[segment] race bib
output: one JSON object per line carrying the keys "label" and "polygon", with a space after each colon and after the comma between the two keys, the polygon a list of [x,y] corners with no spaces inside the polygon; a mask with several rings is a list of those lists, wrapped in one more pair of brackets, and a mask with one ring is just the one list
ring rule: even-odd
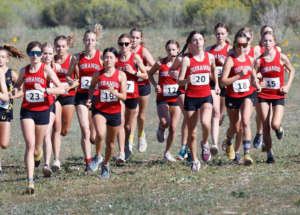
{"label": "race bib", "polygon": [[268,89],[280,89],[280,78],[278,77],[276,78],[263,78],[263,80],[265,83],[265,88]]}
{"label": "race bib", "polygon": [[234,82],[233,83],[233,88],[234,92],[238,93],[243,92],[249,91],[250,83],[249,79],[240,79],[242,80],[237,80]]}
{"label": "race bib", "polygon": [[91,84],[92,77],[82,76],[81,79],[81,89],[89,89],[89,88]]}
{"label": "race bib", "polygon": [[40,91],[36,90],[27,90],[26,93],[26,101],[32,103],[44,102],[44,93]]}
{"label": "race bib", "polygon": [[[116,96],[109,92],[109,90],[101,90],[100,102],[109,102],[118,101],[118,98]],[[114,91],[117,92],[117,90]]]}
{"label": "race bib", "polygon": [[177,95],[178,85],[179,84],[175,84],[173,85],[163,85],[163,96],[175,96]]}
{"label": "race bib", "polygon": [[[138,82],[141,82],[145,80],[141,78],[138,78]],[[138,69],[138,73],[141,73],[140,69],[139,71]]]}
{"label": "race bib", "polygon": [[1,101],[0,102],[0,108],[7,109],[8,109],[10,101],[10,98],[7,102]]}
{"label": "race bib", "polygon": [[54,88],[54,83],[51,82],[50,84],[50,88]]}
{"label": "race bib", "polygon": [[209,73],[202,73],[198,74],[193,74],[193,78],[191,84],[194,85],[207,85],[209,82]]}
{"label": "race bib", "polygon": [[134,89],[135,85],[134,81],[127,81],[127,93],[134,93]]}
{"label": "race bib", "polygon": [[222,75],[223,66],[222,68],[222,66],[217,66],[216,69],[218,73],[218,74],[219,79]]}
{"label": "race bib", "polygon": [[[51,82],[50,84],[50,88],[54,88],[54,83]],[[68,86],[68,83],[61,83],[63,87],[64,86]],[[63,93],[66,95],[69,93],[67,92]]]}

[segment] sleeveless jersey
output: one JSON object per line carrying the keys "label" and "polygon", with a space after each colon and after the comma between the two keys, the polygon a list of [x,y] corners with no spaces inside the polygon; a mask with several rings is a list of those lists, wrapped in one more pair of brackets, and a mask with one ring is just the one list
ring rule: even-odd
{"label": "sleeveless jersey", "polygon": [[228,54],[227,50],[229,46],[230,45],[226,43],[226,44],[221,50],[217,51],[215,49],[216,45],[212,46],[209,52],[210,53],[214,55],[215,59],[216,68],[218,73],[218,79],[220,85],[220,80],[222,75],[223,65],[224,64],[220,63],[219,59],[224,58],[225,61],[227,58],[227,52]]}
{"label": "sleeveless jersey", "polygon": [[[260,54],[263,54],[265,50],[265,48],[263,46],[259,45],[260,49]],[[278,53],[278,50],[276,46],[274,46],[274,48]]]}
{"label": "sleeveless jersey", "polygon": [[128,64],[133,68],[133,70],[137,72],[138,71],[134,62],[134,57],[135,53],[132,53],[129,59],[125,62],[121,62],[120,57],[119,57],[117,62],[116,64],[116,68],[122,71],[124,71],[127,77],[127,99],[134,99],[139,97],[138,84],[138,79],[136,76],[129,73],[125,71],[125,67],[127,63]]}
{"label": "sleeveless jersey", "polygon": [[177,102],[177,93],[178,87],[177,80],[174,78],[169,76],[169,68],[167,64],[167,58],[163,58],[165,59],[162,59],[161,67],[159,71],[159,78],[158,82],[162,91],[162,92],[157,94],[157,100],[163,100],[167,102]]}
{"label": "sleeveless jersey", "polygon": [[[54,95],[52,94],[48,94],[49,105],[51,106],[54,102]],[[53,82],[51,81],[47,81],[47,88],[51,88],[55,87]],[[56,66],[54,65],[53,71],[57,74]]]}
{"label": "sleeveless jersey", "polygon": [[[14,100],[10,99],[6,102],[2,101],[0,101],[0,109],[5,110],[3,113],[3,115],[1,117],[2,120],[5,120],[7,116],[10,116],[12,119],[13,111],[13,101]],[[5,74],[5,78],[6,84],[8,91],[8,92],[12,92],[13,88],[12,73],[12,71],[9,67],[6,73]]]}
{"label": "sleeveless jersey", "polygon": [[189,83],[188,84],[186,90],[186,94],[188,97],[199,98],[207,97],[207,96],[211,95],[210,84],[210,79],[211,67],[208,53],[204,52],[204,58],[202,62],[197,62],[191,53],[188,56],[190,60],[190,68],[187,70],[186,77],[190,76],[188,75],[193,75],[193,80]]}
{"label": "sleeveless jersey", "polygon": [[[73,55],[68,55],[64,62],[61,65],[61,69],[57,71],[57,75],[60,81],[63,86],[67,86],[68,84],[65,78],[65,77],[68,72],[68,71],[70,64],[72,56]],[[71,89],[71,90],[63,95],[59,95],[62,97],[69,97],[74,96],[76,92],[75,89]],[[75,75],[73,71],[71,78],[74,79],[75,79]],[[57,57],[57,55],[56,55],[54,59],[58,58]]]}
{"label": "sleeveless jersey", "polygon": [[104,73],[104,69],[103,69],[99,71],[98,82],[98,89],[99,93],[98,98],[95,104],[95,108],[102,112],[110,114],[115,114],[121,112],[121,107],[120,100],[115,96],[109,92],[107,85],[110,84],[114,86],[115,92],[120,92],[120,88],[119,75],[119,71],[117,68],[114,73],[111,77],[106,77]]}
{"label": "sleeveless jersey", "polygon": [[265,88],[262,88],[262,92],[258,94],[258,97],[266,99],[280,99],[285,98],[285,95],[280,93],[280,88],[284,86],[284,67],[281,65],[280,60],[280,53],[276,51],[276,54],[272,62],[266,62],[261,54],[260,58],[259,56],[260,64],[260,71],[262,75],[262,79],[265,83]]}
{"label": "sleeveless jersey", "polygon": [[249,50],[248,56],[252,57],[253,59],[254,57],[254,47],[250,47],[250,52]]}
{"label": "sleeveless jersey", "polygon": [[[79,68],[79,85],[77,91],[77,92],[81,93],[85,93],[88,94],[88,92],[91,82],[93,73],[102,69],[104,69],[103,68],[100,61],[100,51],[98,50],[96,50],[95,55],[92,59],[86,59],[83,52],[80,54],[78,66]],[[99,92],[98,90],[95,90],[93,95],[96,96],[97,96]],[[97,89],[97,85],[96,88]]]}
{"label": "sleeveless jersey", "polygon": [[250,78],[251,80],[252,67],[253,69],[252,64],[250,59],[248,55],[245,55],[246,60],[245,62],[241,62],[237,60],[234,56],[234,54],[231,55],[234,65],[230,71],[228,78],[230,78],[240,73],[245,67],[248,71],[248,74],[240,78],[231,84],[227,86],[226,91],[226,95],[236,98],[241,98],[249,95],[253,93],[253,89],[252,88]]}
{"label": "sleeveless jersey", "polygon": [[[142,46],[140,46],[139,50],[135,53],[138,54],[141,58],[143,61],[144,66],[147,66],[147,61],[143,59],[143,55],[142,55],[144,47]],[[145,80],[140,78],[138,78],[138,86],[148,85],[146,84],[150,83],[150,80],[149,79]]]}
{"label": "sleeveless jersey", "polygon": [[[185,86],[179,86],[178,91],[185,94],[186,89],[187,85],[183,85]],[[182,61],[184,57],[189,55],[187,54],[189,53],[187,53],[183,55],[182,59]],[[187,75],[185,78],[186,80]],[[179,69],[178,69],[179,71],[181,70]]]}
{"label": "sleeveless jersey", "polygon": [[46,88],[47,86],[47,81],[44,74],[44,70],[45,64],[41,64],[41,65],[38,71],[34,73],[30,73],[30,65],[26,66],[25,71],[25,73],[23,79],[23,83],[24,95],[22,104],[22,108],[23,108],[30,111],[42,111],[46,110],[50,108],[48,96],[48,94],[40,91],[39,90],[35,90],[34,85],[36,83],[40,84],[42,88]]}

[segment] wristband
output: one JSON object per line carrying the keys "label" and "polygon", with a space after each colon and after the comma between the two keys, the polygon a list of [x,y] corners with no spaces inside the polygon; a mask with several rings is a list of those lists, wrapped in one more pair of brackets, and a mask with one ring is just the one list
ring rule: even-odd
{"label": "wristband", "polygon": [[259,82],[259,79],[255,78],[257,79],[254,79],[254,82]]}
{"label": "wristband", "polygon": [[47,86],[45,89],[45,93],[49,93],[47,91]]}

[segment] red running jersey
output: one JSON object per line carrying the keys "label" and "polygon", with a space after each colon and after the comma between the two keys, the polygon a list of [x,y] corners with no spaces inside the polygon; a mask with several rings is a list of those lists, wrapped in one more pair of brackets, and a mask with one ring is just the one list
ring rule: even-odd
{"label": "red running jersey", "polygon": [[226,91],[226,95],[236,98],[241,98],[249,95],[253,93],[253,90],[250,82],[252,70],[253,69],[251,61],[249,56],[245,55],[246,60],[243,62],[238,61],[234,56],[234,54],[231,55],[234,65],[230,71],[228,78],[230,78],[240,73],[245,67],[248,71],[248,74],[240,78],[231,84],[227,86]]}
{"label": "red running jersey", "polygon": [[118,60],[116,64],[116,68],[122,71],[124,71],[127,77],[127,99],[134,99],[139,97],[138,84],[137,85],[138,80],[137,76],[131,74],[125,71],[125,67],[127,63],[128,64],[132,67],[133,70],[137,72],[138,71],[134,62],[134,57],[135,53],[131,53],[131,55],[127,62],[121,62],[120,58],[118,58]]}
{"label": "red running jersey", "polygon": [[[70,64],[72,56],[73,55],[68,55],[64,62],[61,65],[61,69],[57,71],[57,75],[60,81],[63,86],[67,86],[68,84],[65,78],[65,77],[68,72],[68,71]],[[75,89],[71,89],[71,90],[63,95],[59,95],[62,97],[69,97],[74,96],[76,92]],[[74,79],[75,79],[75,75],[73,71],[71,78]],[[57,59],[57,55],[56,55],[54,59]]]}
{"label": "red running jersey", "polygon": [[48,94],[40,91],[39,90],[35,90],[34,85],[36,83],[40,84],[42,88],[46,88],[47,86],[47,81],[44,74],[44,70],[45,64],[41,64],[41,65],[38,71],[34,73],[30,73],[30,65],[26,66],[25,71],[25,73],[23,79],[23,83],[24,95],[22,104],[22,108],[23,108],[30,111],[42,111],[46,110],[50,108],[48,97]]}
{"label": "red running jersey", "polygon": [[[179,86],[178,91],[185,94],[186,89],[187,85],[183,85],[185,86]],[[184,54],[182,59],[189,54],[187,53],[185,54]],[[185,80],[186,78],[188,76],[185,76]],[[180,71],[180,67],[178,70]]]}
{"label": "red running jersey", "polygon": [[285,98],[285,95],[280,93],[280,88],[284,86],[284,67],[281,65],[280,60],[280,53],[276,51],[276,54],[272,62],[266,62],[261,54],[260,58],[259,56],[260,64],[260,71],[262,75],[262,79],[265,83],[265,88],[262,88],[262,92],[258,94],[258,97],[266,99],[280,99]]}
{"label": "red running jersey", "polygon": [[121,112],[121,105],[119,99],[115,96],[109,92],[107,85],[110,84],[114,86],[115,92],[120,92],[119,71],[117,68],[114,73],[111,77],[106,77],[104,73],[104,69],[101,69],[98,78],[98,98],[95,104],[95,108],[102,112],[110,114],[115,114]]}
{"label": "red running jersey", "polygon": [[162,100],[168,102],[177,102],[177,93],[178,87],[177,80],[174,78],[169,76],[169,68],[167,64],[167,58],[163,58],[165,59],[162,59],[161,67],[159,71],[159,78],[158,82],[162,91],[162,92],[157,94],[157,100]]}
{"label": "red running jersey", "polygon": [[217,51],[215,49],[216,45],[212,46],[209,52],[210,53],[214,55],[215,59],[216,68],[218,73],[218,80],[220,85],[220,80],[222,75],[223,65],[224,64],[220,63],[219,59],[224,58],[225,62],[227,58],[227,54],[228,52],[227,50],[229,46],[229,44],[226,44],[221,50]]}
{"label": "red running jersey", "polygon": [[[79,68],[79,85],[77,91],[77,92],[81,93],[85,93],[88,94],[88,92],[91,82],[93,73],[102,69],[104,69],[103,68],[100,61],[100,51],[98,50],[96,50],[95,56],[91,59],[86,59],[83,52],[80,54],[78,66]],[[95,90],[93,95],[96,96],[98,96],[99,91],[97,90]],[[96,85],[96,89],[98,88]]]}
{"label": "red running jersey", "polygon": [[[260,54],[263,54],[265,50],[265,48],[263,46],[259,45],[260,49]],[[276,46],[274,46],[274,48],[278,53],[278,50]]]}
{"label": "red running jersey", "polygon": [[[143,59],[143,55],[142,55],[144,47],[142,46],[140,46],[139,50],[135,53],[138,54],[141,58],[143,61],[144,66],[147,66],[147,61]],[[146,84],[150,83],[150,80],[149,79],[145,80],[140,78],[138,78],[138,86],[148,85]],[[139,69],[138,72],[140,72]]]}
{"label": "red running jersey", "polygon": [[186,94],[188,97],[199,98],[207,97],[207,96],[211,95],[210,82],[211,65],[210,64],[209,57],[208,53],[204,52],[204,57],[203,61],[199,62],[195,60],[195,59],[191,53],[189,54],[188,55],[190,62],[190,68],[187,69],[186,76],[187,78],[189,75],[193,75],[193,80],[187,86],[186,90]]}
{"label": "red running jersey", "polygon": [[253,59],[254,57],[254,47],[250,47],[250,52],[249,50],[248,56],[252,57]]}
{"label": "red running jersey", "polygon": [[[48,94],[49,105],[52,105],[54,102],[54,95],[52,94]],[[47,88],[53,88],[54,87],[54,83],[51,81],[47,81]],[[53,70],[57,75],[57,73],[55,64]]]}

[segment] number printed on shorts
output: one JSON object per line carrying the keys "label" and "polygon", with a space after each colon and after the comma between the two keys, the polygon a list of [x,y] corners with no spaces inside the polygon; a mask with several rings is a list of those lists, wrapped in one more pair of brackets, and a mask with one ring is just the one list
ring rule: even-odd
{"label": "number printed on shorts", "polygon": [[134,93],[135,84],[134,81],[127,81],[127,93]]}
{"label": "number printed on shorts", "polygon": [[0,102],[0,108],[7,109],[8,109],[10,101],[10,98],[7,102],[1,101]]}
{"label": "number printed on shorts", "polygon": [[242,80],[237,80],[234,82],[233,83],[233,88],[234,92],[238,93],[241,92],[245,92],[250,90],[249,87],[250,87],[250,83],[249,79],[240,79]]}
{"label": "number printed on shorts", "polygon": [[222,76],[222,72],[223,68],[222,66],[217,66],[216,69],[218,73],[218,77],[221,77]]}
{"label": "number printed on shorts", "polygon": [[179,84],[175,84],[173,85],[163,85],[163,96],[175,96],[177,95],[178,85]]}
{"label": "number printed on shorts", "polygon": [[263,80],[265,83],[265,88],[268,89],[280,89],[280,78],[278,77],[276,78],[263,78]]}
{"label": "number printed on shorts", "polygon": [[201,73],[199,74],[193,74],[193,79],[191,83],[193,84],[191,85],[207,85],[209,82],[209,73]]}
{"label": "number printed on shorts", "polygon": [[[109,102],[118,101],[118,98],[114,95],[112,93],[111,94],[109,90],[101,90],[100,102]],[[114,91],[117,92],[117,90]]]}
{"label": "number printed on shorts", "polygon": [[36,90],[27,90],[26,93],[26,101],[32,103],[44,102],[44,93],[40,91]]}

